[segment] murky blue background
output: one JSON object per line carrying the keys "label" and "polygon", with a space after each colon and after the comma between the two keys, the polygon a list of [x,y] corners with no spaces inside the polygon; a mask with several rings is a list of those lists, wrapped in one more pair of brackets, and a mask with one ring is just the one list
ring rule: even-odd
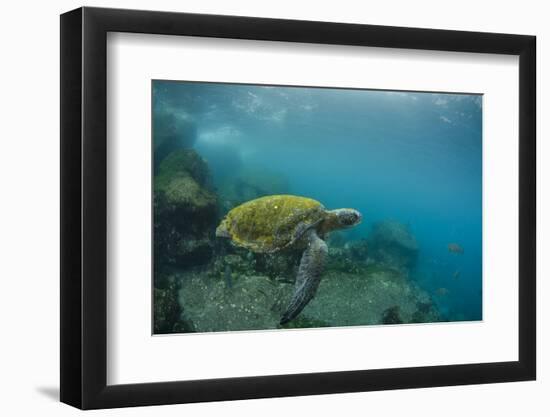
{"label": "murky blue background", "polygon": [[[478,95],[425,93],[308,88],[153,81],[153,114],[172,111],[185,121],[192,120],[196,130],[196,139],[192,145],[208,163],[216,184],[247,169],[285,176],[292,193],[317,199],[328,208],[353,207],[363,212],[364,222],[358,227],[345,232],[349,240],[366,236],[375,221],[393,219],[409,225],[419,244],[418,264],[410,277],[432,295],[440,310],[452,320],[480,320],[482,316],[482,98]],[[450,253],[448,243],[458,243],[465,249],[462,255]]]}

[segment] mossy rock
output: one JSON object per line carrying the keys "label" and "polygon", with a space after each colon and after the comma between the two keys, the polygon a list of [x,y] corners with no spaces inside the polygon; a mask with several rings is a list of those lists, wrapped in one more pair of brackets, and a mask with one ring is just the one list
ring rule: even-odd
{"label": "mossy rock", "polygon": [[167,204],[175,209],[185,207],[186,211],[214,210],[216,202],[216,198],[213,193],[203,188],[189,175],[181,175],[173,178],[158,186],[159,192],[164,192]]}
{"label": "mossy rock", "polygon": [[165,208],[181,211],[192,212],[204,211],[211,214],[215,215],[217,201],[216,196],[213,191],[209,188],[209,171],[206,163],[194,150],[180,150],[173,153],[164,160],[161,165],[158,174],[154,179],[154,191],[159,200],[159,205],[167,206]]}
{"label": "mossy rock", "polygon": [[192,266],[205,264],[209,262],[213,254],[214,240],[214,232],[217,221],[217,199],[215,194],[208,186],[209,171],[205,161],[193,150],[181,150],[174,152],[161,163],[158,174],[154,180],[154,236],[155,264],[165,265]]}
{"label": "mossy rock", "polygon": [[158,173],[156,176],[157,185],[162,188],[165,184],[175,178],[189,176],[195,180],[201,187],[209,186],[210,180],[210,172],[206,162],[197,152],[192,149],[183,149],[172,152],[164,159],[160,165]]}

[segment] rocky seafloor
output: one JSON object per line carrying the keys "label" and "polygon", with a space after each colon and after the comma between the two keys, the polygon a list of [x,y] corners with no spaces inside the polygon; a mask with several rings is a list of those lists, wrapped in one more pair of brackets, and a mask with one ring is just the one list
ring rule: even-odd
{"label": "rocky seafloor", "polygon": [[[328,262],[316,296],[295,319],[283,326],[278,324],[293,292],[294,282],[301,253],[288,251],[267,255],[255,254],[215,239],[215,228],[227,210],[245,201],[265,195],[292,193],[284,176],[274,173],[257,173],[250,169],[243,170],[217,184],[211,178],[208,164],[191,146],[194,129],[187,124],[172,126],[174,120],[166,117],[165,124],[157,126],[163,140],[155,151],[154,204],[154,333],[200,332],[388,324],[434,322],[443,320],[430,296],[410,278],[420,249],[408,226],[391,220],[376,223],[369,235],[359,240],[347,241],[343,234],[336,232],[330,236]],[[177,140],[170,135],[179,135]]]}
{"label": "rocky seafloor", "polygon": [[297,318],[283,326],[279,325],[280,318],[292,295],[294,287],[293,283],[301,253],[287,252],[265,255],[253,254],[244,250],[230,247],[222,248],[225,254],[215,255],[208,264],[200,267],[174,269],[164,274],[162,288],[155,289],[155,333],[223,331],[346,326],[435,322],[443,320],[429,294],[420,288],[409,276],[409,272],[403,265],[410,265],[415,254],[415,249],[407,253],[401,247],[395,256],[396,265],[390,265],[382,259],[378,260],[370,255],[368,239],[330,247],[327,266],[316,295]]}

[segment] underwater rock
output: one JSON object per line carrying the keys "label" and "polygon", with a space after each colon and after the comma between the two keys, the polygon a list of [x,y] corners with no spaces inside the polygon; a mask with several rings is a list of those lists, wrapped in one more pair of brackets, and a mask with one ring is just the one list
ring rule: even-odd
{"label": "underwater rock", "polygon": [[387,309],[383,312],[382,319],[382,323],[385,324],[402,324],[403,322],[399,315],[400,310],[399,306],[396,305]]}
{"label": "underwater rock", "polygon": [[352,241],[345,243],[344,247],[350,254],[351,258],[355,261],[360,262],[367,262],[369,254],[369,246],[366,239],[362,239],[358,240]]}
{"label": "underwater rock", "polygon": [[300,260],[302,255],[301,251],[289,249],[284,251],[273,254],[253,254],[256,262],[256,270],[261,273],[272,278],[280,281],[293,282],[296,276]]}
{"label": "underwater rock", "polygon": [[193,331],[192,327],[186,324],[181,318],[182,310],[178,300],[178,290],[179,286],[176,281],[171,280],[170,284],[164,289],[154,288],[153,300],[154,312],[154,334],[161,334]]}
{"label": "underwater rock", "polygon": [[[423,322],[436,322],[442,320],[428,294],[411,281],[407,279],[406,275],[396,270],[376,264],[368,267],[359,273],[355,274],[331,271],[327,271],[321,282],[315,298],[303,310],[302,315],[313,320],[319,320],[327,323],[331,326],[343,326],[384,324],[384,320],[390,320],[388,309],[399,306],[399,320],[404,323]],[[424,307],[426,312],[419,311],[419,303],[426,303],[430,308]]]}
{"label": "underwater rock", "polygon": [[259,254],[228,244],[228,248],[224,249],[230,254],[216,256],[213,261],[209,273],[210,276],[219,276],[226,266],[231,267],[231,272],[243,275],[263,275],[279,281],[294,282],[301,255],[300,251],[287,250],[273,254]]}
{"label": "underwater rock", "polygon": [[329,246],[328,251],[328,257],[326,266],[326,270],[348,273],[356,273],[360,272],[362,268],[362,264],[355,262],[348,248],[342,247],[334,247]]}
{"label": "underwater rock", "polygon": [[218,254],[220,255],[214,257],[207,274],[211,277],[218,277],[224,275],[227,268],[229,268],[231,274],[246,275],[253,275],[257,274],[255,260],[253,256],[248,256],[245,251],[238,250],[236,253],[231,253],[224,255]]}
{"label": "underwater rock", "polygon": [[417,301],[417,311],[413,315],[411,319],[411,323],[427,323],[441,321],[448,321],[443,316],[438,310],[433,302],[429,298],[426,293],[426,299]]}
{"label": "underwater rock", "polygon": [[304,328],[317,327],[429,322],[443,321],[429,295],[409,280],[401,272],[377,264],[363,269],[358,273],[345,273],[326,270],[315,297],[295,319],[281,326],[279,321],[294,291],[294,283],[275,280],[263,275],[248,275],[235,272],[237,268],[243,267],[243,260],[228,254],[226,262],[232,268],[230,273],[231,287],[227,285],[227,270],[220,269],[217,275],[194,272],[186,272],[182,282],[179,298],[183,311],[181,321],[198,332],[290,328]]}
{"label": "underwater rock", "polygon": [[403,270],[409,270],[414,268],[417,260],[419,248],[416,240],[409,227],[401,223],[394,221],[388,220],[374,224],[372,232],[369,237],[370,255],[377,262],[396,269]]}
{"label": "underwater rock", "polygon": [[[360,240],[350,241],[340,246],[332,247],[332,244],[329,245],[329,254],[327,264],[327,269],[348,273],[361,273],[368,265],[368,257],[369,251],[367,242],[364,238]],[[332,242],[331,238],[328,242]]]}
{"label": "underwater rock", "polygon": [[231,289],[233,286],[232,274],[231,269],[228,265],[226,265],[224,273],[224,279],[226,284],[226,288]]}
{"label": "underwater rock", "polygon": [[212,191],[211,176],[207,162],[193,149],[181,149],[173,152],[165,158],[159,167],[159,171],[155,178],[162,186],[165,182],[175,178],[189,176],[201,187],[205,187]]}
{"label": "underwater rock", "polygon": [[160,165],[158,174],[154,179],[154,235],[155,269],[159,265],[193,266],[207,263],[211,258],[213,252],[214,230],[217,223],[217,198],[209,186],[209,174],[207,164],[192,150],[179,150],[168,156]]}
{"label": "underwater rock", "polygon": [[171,207],[177,210],[183,208],[188,212],[198,212],[212,207],[216,200],[214,194],[201,187],[197,181],[189,175],[185,175],[178,178],[173,178],[163,187],[157,186],[158,190],[163,192],[166,198],[166,203]]}
{"label": "underwater rock", "polygon": [[330,327],[329,323],[321,320],[315,319],[310,318],[303,315],[300,315],[292,320],[280,326],[280,328],[285,329],[311,328],[317,328]]}
{"label": "underwater rock", "polygon": [[224,276],[207,278],[203,275],[192,275],[185,278],[179,297],[180,303],[184,309],[183,318],[188,322],[192,322],[195,332],[275,329],[279,327],[280,311],[279,305],[284,305],[280,300],[286,300],[292,292],[292,287],[288,285],[280,285],[264,276],[253,276],[239,275],[232,273],[232,288],[227,288]]}
{"label": "underwater rock", "polygon": [[168,288],[172,285],[174,281],[174,277],[171,273],[171,272],[165,269],[161,269],[156,273],[154,274],[153,279],[153,285],[155,289],[159,289],[164,290]]}
{"label": "underwater rock", "polygon": [[167,156],[177,150],[189,148],[193,145],[196,139],[196,127],[194,123],[186,117],[178,115],[170,111],[164,110],[155,110],[153,130],[154,154],[154,172],[158,172],[160,164]]}

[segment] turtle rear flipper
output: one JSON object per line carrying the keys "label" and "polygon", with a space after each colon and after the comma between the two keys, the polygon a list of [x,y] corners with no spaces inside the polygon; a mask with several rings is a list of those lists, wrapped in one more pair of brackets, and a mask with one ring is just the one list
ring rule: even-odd
{"label": "turtle rear flipper", "polygon": [[310,229],[306,234],[308,245],[302,256],[295,285],[295,290],[291,300],[287,308],[280,321],[281,326],[296,317],[310,301],[314,296],[318,288],[328,252],[327,244],[319,237],[314,229]]}

